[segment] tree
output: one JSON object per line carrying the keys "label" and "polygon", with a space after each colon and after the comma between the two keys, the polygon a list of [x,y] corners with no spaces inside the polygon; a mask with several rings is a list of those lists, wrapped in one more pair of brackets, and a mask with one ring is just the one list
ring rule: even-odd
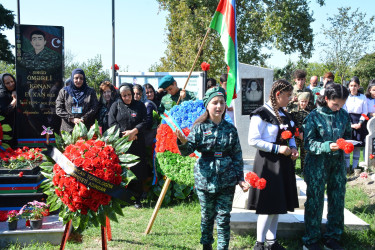
{"label": "tree", "polygon": [[7,39],[6,36],[1,33],[1,31],[5,30],[6,29],[12,29],[14,25],[14,14],[9,10],[5,9],[1,3],[0,2],[0,60],[2,60],[8,63],[14,64],[15,60],[11,50],[14,46],[11,45]]}
{"label": "tree", "polygon": [[[264,66],[266,60],[271,54],[263,53],[261,49],[274,47],[286,53],[300,52],[303,57],[310,58],[313,47],[313,33],[310,25],[313,20],[312,15],[309,11],[308,0],[287,0],[283,1],[273,0],[237,0],[237,24],[238,54],[240,62]],[[160,8],[168,12],[166,29],[168,46],[164,56],[157,65],[153,65],[152,69],[160,71],[188,71],[192,65],[195,57],[218,4],[218,0],[187,0],[183,1],[175,0],[158,0]],[[211,31],[200,59],[194,70],[200,70],[199,66],[201,62],[205,61],[211,64],[209,75],[218,77],[227,70],[223,60],[224,52],[216,32]],[[319,0],[317,3],[324,4],[324,0]]]}
{"label": "tree", "polygon": [[15,77],[16,77],[16,73],[15,66],[16,65],[8,63],[4,61],[0,60],[0,72],[3,73],[9,73],[13,75]]}
{"label": "tree", "polygon": [[328,27],[322,26],[323,33],[325,37],[323,41],[319,43],[322,47],[324,53],[322,59],[327,64],[332,64],[335,72],[341,80],[347,80],[351,70],[357,63],[367,50],[370,44],[374,41],[373,34],[375,30],[373,23],[374,23],[374,15],[367,19],[365,14],[356,9],[355,11],[351,12],[351,7],[344,8],[338,8],[339,13],[326,19],[331,25]]}
{"label": "tree", "polygon": [[366,90],[370,80],[375,79],[375,53],[371,53],[373,54],[367,54],[362,57],[358,62],[355,67],[354,72],[355,75],[360,78],[361,82],[361,84],[365,90]]}
{"label": "tree", "polygon": [[79,63],[74,62],[69,65],[69,66],[65,68],[65,78],[67,79],[71,77],[71,73],[74,69],[79,68],[83,69],[85,73],[87,84],[91,87],[95,89],[96,93],[99,93],[99,89],[100,83],[104,81],[105,80],[109,80],[110,76],[108,70],[107,71],[103,71],[103,69],[102,60],[100,55],[98,55],[91,59],[88,59],[87,62]]}

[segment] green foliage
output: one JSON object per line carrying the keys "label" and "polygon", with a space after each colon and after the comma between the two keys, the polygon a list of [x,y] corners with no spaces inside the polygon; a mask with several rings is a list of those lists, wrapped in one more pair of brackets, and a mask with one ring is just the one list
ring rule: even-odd
{"label": "green foliage", "polygon": [[[239,62],[264,66],[266,60],[271,54],[262,53],[262,48],[269,48],[274,47],[287,54],[298,52],[305,58],[310,57],[313,46],[313,34],[310,24],[314,21],[309,10],[308,1],[304,0],[272,1],[258,0],[238,0],[237,5],[237,32]],[[168,44],[165,56],[161,58],[159,63],[152,65],[150,71],[189,71],[214,14],[218,4],[218,0],[188,0],[184,1],[174,0],[158,0],[160,8],[168,12],[166,29]],[[211,31],[205,44],[203,52],[194,69],[196,71],[201,71],[200,64],[204,61],[211,64],[209,77],[219,78],[221,74],[227,71],[224,61],[224,52],[217,32]],[[319,0],[319,4],[323,5],[325,1]]]}
{"label": "green foliage", "polygon": [[13,75],[15,78],[16,76],[16,74],[15,65],[11,63],[5,62],[7,61],[0,60],[0,72],[5,73],[9,73]]}
{"label": "green foliage", "polygon": [[355,11],[351,11],[351,7],[345,7],[341,8],[338,8],[339,13],[327,18],[329,26],[322,25],[322,32],[326,38],[319,43],[324,52],[322,58],[326,64],[332,64],[334,70],[332,71],[337,75],[339,79],[335,78],[335,82],[342,82],[342,80],[348,80],[351,76],[351,70],[353,67],[365,53],[369,46],[374,40],[373,34],[375,30],[374,23],[374,15],[367,19],[365,14],[356,9]]}
{"label": "green foliage", "polygon": [[103,66],[102,62],[101,55],[97,55],[93,58],[86,61],[88,62],[78,63],[74,62],[67,66],[66,65],[65,72],[65,78],[67,79],[71,77],[71,74],[74,69],[79,68],[83,69],[85,73],[87,84],[91,87],[95,89],[96,93],[99,93],[99,87],[101,83],[105,80],[106,80],[110,79],[110,75],[109,71],[103,71]]}
{"label": "green foliage", "polygon": [[371,53],[373,54],[367,54],[360,59],[356,65],[354,70],[354,74],[360,78],[361,82],[361,84],[364,88],[366,90],[370,80],[375,79],[375,53]]}
{"label": "green foliage", "polygon": [[166,175],[171,180],[183,185],[192,186],[194,185],[194,166],[197,160],[195,157],[184,156],[168,151],[161,153],[157,153],[156,159],[158,163],[157,166],[159,167],[158,169],[162,175]]}
{"label": "green foliage", "polygon": [[14,16],[13,11],[7,10],[9,9],[4,8],[3,4],[0,3],[0,59],[8,63],[14,63],[15,59],[11,51],[14,46],[11,45],[7,39],[6,36],[1,33],[1,31],[5,30],[6,29],[12,29],[14,26]]}

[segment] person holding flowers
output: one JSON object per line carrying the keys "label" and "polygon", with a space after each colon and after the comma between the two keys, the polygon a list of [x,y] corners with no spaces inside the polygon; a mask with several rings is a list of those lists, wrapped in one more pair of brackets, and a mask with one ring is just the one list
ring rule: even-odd
{"label": "person holding flowers", "polygon": [[187,138],[180,130],[174,131],[178,138],[178,146],[180,151],[183,156],[187,156],[197,150],[202,154],[195,164],[194,171],[195,186],[201,207],[201,238],[200,243],[203,244],[203,249],[212,249],[214,220],[216,216],[218,240],[217,249],[228,249],[230,237],[230,213],[232,206],[236,184],[239,184],[243,191],[247,191],[250,187],[244,180],[242,152],[237,131],[235,127],[224,119],[226,106],[226,99],[225,90],[220,87],[215,87],[208,90],[203,99],[206,110],[195,122],[190,133]]}
{"label": "person holding flowers", "polygon": [[295,173],[293,162],[298,156],[298,153],[293,135],[295,128],[294,123],[288,113],[283,108],[287,106],[292,96],[293,86],[288,82],[284,80],[276,80],[272,86],[269,101],[261,107],[257,109],[250,114],[251,119],[250,123],[249,132],[248,143],[257,149],[253,170],[260,178],[264,178],[267,182],[267,186],[263,189],[250,188],[247,208],[252,210],[254,209],[258,215],[257,226],[257,241],[254,249],[258,250],[267,249],[285,249],[276,241],[276,236],[279,214],[284,214],[299,207],[297,193]]}
{"label": "person holding flowers", "polygon": [[344,157],[345,144],[345,140],[351,138],[351,121],[348,113],[342,108],[350,92],[340,84],[332,83],[326,87],[323,95],[319,96],[317,102],[319,106],[308,115],[303,124],[304,132],[304,147],[307,152],[305,162],[304,173],[304,177],[307,187],[307,199],[305,203],[305,209],[304,218],[305,222],[304,249],[322,249],[320,244],[321,234],[321,225],[324,201],[325,189],[327,183],[328,209],[326,231],[324,234],[324,245],[329,249],[343,249],[338,242],[343,231],[344,227],[344,207],[346,176],[346,165]]}
{"label": "person holding flowers", "polygon": [[[353,173],[355,168],[357,168],[359,161],[361,150],[365,145],[365,140],[367,133],[366,122],[368,111],[367,100],[366,96],[358,92],[360,85],[360,81],[358,77],[352,77],[348,86],[350,93],[343,108],[348,112],[351,119],[352,139],[361,142],[355,146],[353,153],[352,169],[350,166],[350,154],[345,154],[345,158],[347,170],[347,173]],[[365,160],[365,150],[363,150],[363,157]]]}

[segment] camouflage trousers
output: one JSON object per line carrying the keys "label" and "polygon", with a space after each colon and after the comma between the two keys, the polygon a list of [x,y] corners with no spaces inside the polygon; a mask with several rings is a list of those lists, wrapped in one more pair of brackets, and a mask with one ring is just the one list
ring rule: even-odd
{"label": "camouflage trousers", "polygon": [[328,210],[325,238],[331,238],[339,240],[344,228],[344,211],[346,176],[346,168],[343,155],[335,156],[326,156],[325,161],[324,159],[325,164],[318,165],[315,158],[324,156],[313,156],[307,155],[305,167],[304,171],[305,181],[307,185],[307,199],[305,203],[305,212],[304,216],[305,222],[305,230],[306,234],[303,238],[304,244],[311,244],[319,241],[321,237],[321,225],[324,201],[325,186],[327,183]]}
{"label": "camouflage trousers", "polygon": [[216,216],[217,230],[218,239],[217,242],[217,249],[228,249],[229,245],[230,235],[230,213],[232,209],[233,197],[234,199],[235,186],[223,189],[222,189],[215,193],[210,193],[204,190],[197,189],[197,194],[200,202],[201,208],[201,237],[200,244],[213,244],[214,241],[213,236],[214,221]]}
{"label": "camouflage trousers", "polygon": [[[300,151],[299,150],[300,164],[302,172],[304,168],[304,163],[306,155],[306,150],[305,152],[303,140],[298,139],[300,138],[295,138],[295,139],[297,150],[299,149]],[[294,160],[293,162],[294,168],[296,165],[296,160]]]}

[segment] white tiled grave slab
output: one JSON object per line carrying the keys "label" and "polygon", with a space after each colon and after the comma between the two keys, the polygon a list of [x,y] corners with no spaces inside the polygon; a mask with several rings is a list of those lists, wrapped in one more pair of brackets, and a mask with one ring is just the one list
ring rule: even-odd
{"label": "white tiled grave slab", "polygon": [[[253,233],[255,236],[256,230],[257,215],[254,210],[248,210],[244,209],[247,203],[248,193],[244,193],[237,185],[235,196],[234,195],[233,208],[231,214],[231,230],[236,233],[243,234]],[[304,203],[306,199],[306,184],[300,176],[296,176],[300,208],[291,213],[280,215],[278,229],[278,234],[281,237],[294,237],[297,235],[303,235],[304,231]],[[345,227],[349,230],[368,230],[370,225],[365,222],[346,209],[344,211],[344,219]],[[327,199],[325,197],[324,211],[323,209],[322,227],[324,231],[327,220]],[[251,160],[244,159],[244,174],[252,170],[252,164]]]}
{"label": "white tiled grave slab", "polygon": [[43,225],[41,229],[34,230],[29,228],[25,226],[25,219],[21,219],[18,221],[17,230],[9,231],[7,222],[0,222],[0,248],[5,247],[10,243],[18,243],[22,245],[32,244],[38,242],[48,242],[54,245],[60,245],[64,231],[65,227],[62,222],[58,220],[58,215],[51,215],[43,218]]}

